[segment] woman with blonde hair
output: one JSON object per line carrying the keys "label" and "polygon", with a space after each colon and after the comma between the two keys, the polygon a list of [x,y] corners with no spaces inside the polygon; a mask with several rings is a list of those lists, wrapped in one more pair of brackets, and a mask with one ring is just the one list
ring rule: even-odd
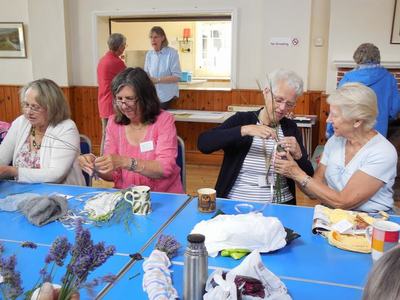
{"label": "woman with blonde hair", "polygon": [[[20,98],[23,114],[14,121],[0,147],[0,179],[14,177],[17,181],[30,182],[45,182],[84,185],[84,179],[77,158],[80,152],[80,138],[78,130],[75,124],[70,118],[70,111],[62,91],[56,83],[48,79],[40,79],[31,82],[21,89]],[[12,166],[8,165],[12,162]]]}
{"label": "woman with blonde hair", "polygon": [[369,212],[386,211],[393,214],[393,185],[396,174],[397,154],[395,148],[387,139],[374,129],[376,118],[378,112],[376,96],[373,90],[359,83],[348,83],[339,88],[329,96],[330,112],[328,119],[333,124],[334,134],[328,141],[325,146],[321,161],[313,177],[309,176],[302,171],[289,153],[280,152],[277,157],[275,163],[276,172],[291,178],[310,196],[317,199],[326,205],[331,207]]}

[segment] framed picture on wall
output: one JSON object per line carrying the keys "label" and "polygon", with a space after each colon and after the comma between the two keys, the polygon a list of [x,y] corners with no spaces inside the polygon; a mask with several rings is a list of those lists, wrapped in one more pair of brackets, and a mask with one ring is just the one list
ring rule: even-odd
{"label": "framed picture on wall", "polygon": [[400,44],[400,0],[395,0],[394,12],[393,17],[392,29],[391,34],[391,44]]}
{"label": "framed picture on wall", "polygon": [[0,22],[0,58],[26,58],[26,47],[25,43],[23,23],[21,22],[10,23]]}

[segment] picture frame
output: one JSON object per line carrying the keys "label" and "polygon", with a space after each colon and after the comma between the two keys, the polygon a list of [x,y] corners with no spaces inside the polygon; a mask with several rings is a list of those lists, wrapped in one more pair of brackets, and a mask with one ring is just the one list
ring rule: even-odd
{"label": "picture frame", "polygon": [[22,22],[0,22],[0,58],[25,58],[27,57],[26,53],[26,49],[24,31],[24,27]]}
{"label": "picture frame", "polygon": [[400,44],[400,2],[399,0],[395,0],[393,18],[391,34],[391,38],[390,43],[393,44]]}

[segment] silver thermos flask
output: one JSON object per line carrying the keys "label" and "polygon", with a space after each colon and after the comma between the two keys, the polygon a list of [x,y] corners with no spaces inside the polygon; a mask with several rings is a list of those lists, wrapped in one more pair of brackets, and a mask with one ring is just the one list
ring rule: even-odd
{"label": "silver thermos flask", "polygon": [[208,274],[208,255],[207,250],[204,244],[205,236],[200,234],[191,234],[187,236],[188,245],[184,254],[184,283],[183,300],[202,300],[205,292],[205,285],[207,280]]}

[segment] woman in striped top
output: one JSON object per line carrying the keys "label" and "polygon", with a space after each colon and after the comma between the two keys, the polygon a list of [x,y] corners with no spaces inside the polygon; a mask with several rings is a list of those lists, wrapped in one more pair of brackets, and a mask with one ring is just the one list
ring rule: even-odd
{"label": "woman in striped top", "polygon": [[[219,126],[201,134],[198,140],[198,149],[204,153],[211,153],[222,149],[224,153],[224,158],[216,185],[217,197],[240,199],[254,201],[266,201],[290,204],[296,204],[295,195],[295,184],[293,180],[285,177],[278,178],[273,165],[274,153],[278,145],[290,153],[304,172],[311,176],[313,175],[313,169],[302,142],[301,134],[295,122],[285,116],[295,107],[297,98],[302,94],[303,86],[303,81],[297,74],[291,71],[281,69],[274,72],[270,75],[270,87],[264,90],[265,106],[256,112],[238,112]],[[276,198],[276,193],[271,193],[271,184],[276,190],[277,180],[279,180],[280,196]]]}

